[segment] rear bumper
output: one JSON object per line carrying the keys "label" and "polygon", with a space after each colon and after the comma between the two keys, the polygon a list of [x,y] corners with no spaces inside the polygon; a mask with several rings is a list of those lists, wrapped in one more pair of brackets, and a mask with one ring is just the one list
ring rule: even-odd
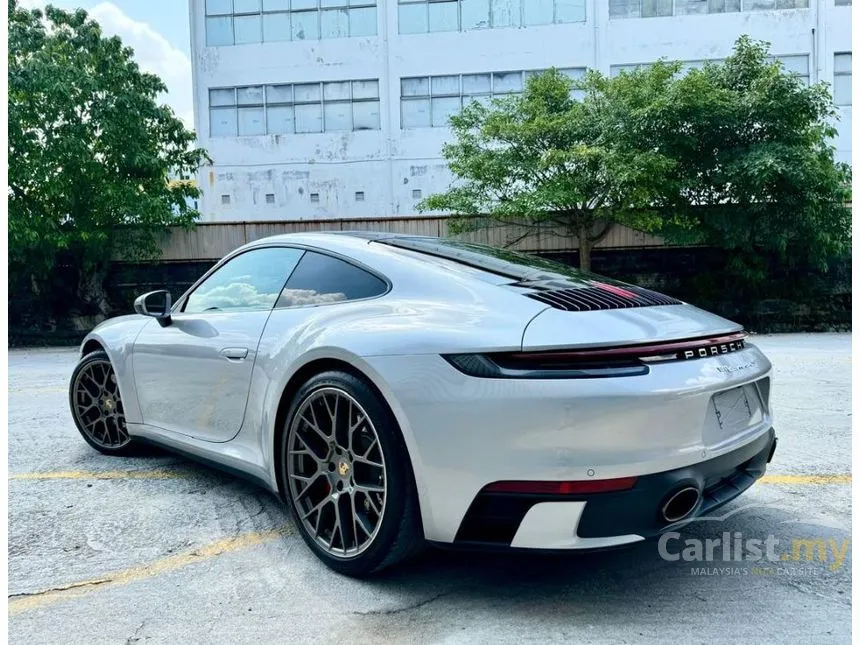
{"label": "rear bumper", "polygon": [[581,495],[545,495],[480,492],[465,515],[454,542],[456,546],[490,548],[508,547],[549,550],[562,549],[599,549],[628,544],[658,535],[675,525],[662,519],[660,509],[673,492],[690,485],[701,491],[701,498],[696,508],[684,521],[710,513],[741,494],[763,475],[776,445],[774,429],[770,430],[744,446],[715,458],[685,467],[639,477],[633,487],[627,491]]}
{"label": "rear bumper", "polygon": [[[476,496],[489,484],[500,481],[582,481],[644,476],[687,468],[738,450],[767,434],[773,425],[768,403],[770,362],[750,343],[743,351],[710,358],[654,365],[647,375],[621,378],[577,379],[521,379],[477,378],[464,375],[439,355],[387,356],[367,357],[362,367],[386,397],[403,433],[415,475],[425,537],[434,542],[453,543]],[[721,434],[715,411],[714,395],[741,386],[759,391],[749,393],[749,402],[759,398],[764,403],[747,428]]]}

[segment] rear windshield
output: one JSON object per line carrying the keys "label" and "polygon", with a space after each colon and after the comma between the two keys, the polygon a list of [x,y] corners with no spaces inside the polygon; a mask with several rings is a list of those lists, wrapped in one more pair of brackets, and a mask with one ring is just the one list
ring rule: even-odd
{"label": "rear windshield", "polygon": [[440,238],[420,237],[399,237],[376,240],[377,242],[442,258],[480,269],[521,282],[528,282],[548,280],[561,280],[580,283],[588,282],[598,277],[559,262],[524,253],[477,244]]}

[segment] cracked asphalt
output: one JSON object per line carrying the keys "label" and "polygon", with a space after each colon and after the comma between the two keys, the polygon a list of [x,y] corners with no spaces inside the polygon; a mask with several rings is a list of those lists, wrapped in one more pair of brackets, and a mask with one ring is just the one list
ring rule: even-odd
{"label": "cracked asphalt", "polygon": [[[686,546],[720,538],[726,532],[741,539],[776,539],[787,559],[770,562],[731,559],[718,547],[712,560],[663,559],[655,541],[612,552],[557,556],[458,553],[430,550],[415,561],[367,581],[350,580],[330,572],[307,551],[278,500],[247,483],[164,453],[132,459],[102,457],[81,440],[68,413],[66,387],[77,357],[76,350],[9,350],[9,640],[13,643],[364,643],[734,643],[742,640],[773,643],[846,643],[850,641],[851,583],[850,526],[851,336],[835,334],[755,337],[775,365],[773,400],[780,443],[767,479],[718,512],[723,520],[693,523],[668,548],[669,557],[678,557]],[[792,555],[791,540],[820,540],[824,557],[815,548]]]}

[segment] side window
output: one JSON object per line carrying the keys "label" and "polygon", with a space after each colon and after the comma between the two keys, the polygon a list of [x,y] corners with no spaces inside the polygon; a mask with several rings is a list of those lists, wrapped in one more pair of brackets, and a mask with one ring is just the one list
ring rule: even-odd
{"label": "side window", "polygon": [[226,311],[272,309],[286,281],[299,261],[304,251],[298,249],[273,247],[248,251],[232,259],[205,280],[190,294],[183,309],[184,313],[199,313],[209,311]]}
{"label": "side window", "polygon": [[349,263],[330,256],[309,251],[304,255],[285,286],[277,303],[277,307],[287,307],[325,304],[371,297],[383,294],[387,289],[386,283],[375,276]]}

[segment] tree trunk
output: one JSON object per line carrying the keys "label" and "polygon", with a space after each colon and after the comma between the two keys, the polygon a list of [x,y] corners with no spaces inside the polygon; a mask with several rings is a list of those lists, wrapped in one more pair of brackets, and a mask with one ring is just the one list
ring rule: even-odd
{"label": "tree trunk", "polygon": [[579,269],[586,271],[591,271],[591,253],[593,245],[593,242],[589,235],[591,231],[587,228],[580,229],[578,234],[579,252]]}
{"label": "tree trunk", "polygon": [[94,313],[96,319],[104,320],[110,313],[111,308],[104,287],[107,271],[105,267],[99,267],[89,270],[78,269],[78,277],[77,293],[79,300],[79,305],[83,305],[83,309],[89,310],[85,313]]}

